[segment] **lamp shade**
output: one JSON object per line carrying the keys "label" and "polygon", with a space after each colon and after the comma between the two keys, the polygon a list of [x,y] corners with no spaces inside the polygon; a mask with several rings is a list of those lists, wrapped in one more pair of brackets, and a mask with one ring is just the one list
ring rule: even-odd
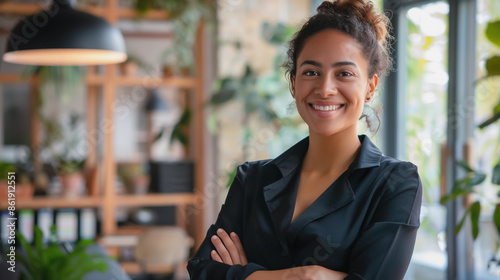
{"label": "lamp shade", "polygon": [[119,63],[126,60],[125,43],[121,32],[102,18],[74,9],[71,0],[55,0],[50,8],[24,18],[18,22],[9,35],[6,50],[3,56],[3,60],[10,63],[40,65],[93,65]]}

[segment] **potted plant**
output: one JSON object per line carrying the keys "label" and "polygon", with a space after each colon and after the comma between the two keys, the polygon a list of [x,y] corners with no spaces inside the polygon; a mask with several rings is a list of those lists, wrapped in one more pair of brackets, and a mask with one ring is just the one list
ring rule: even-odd
{"label": "potted plant", "polygon": [[41,280],[81,280],[88,272],[95,271],[106,272],[108,265],[109,257],[105,255],[87,253],[86,248],[94,242],[86,239],[77,243],[73,251],[62,250],[55,234],[55,227],[51,228],[52,236],[50,242],[47,246],[42,242],[43,234],[39,227],[35,225],[34,240],[34,247],[32,248],[23,235],[17,230],[17,237],[21,245],[23,254],[17,252],[16,258],[24,268],[20,275],[20,279],[25,280],[32,280],[36,279]]}
{"label": "potted plant", "polygon": [[[162,73],[163,71],[163,77],[168,78],[175,76],[188,77],[194,74],[194,67],[195,63],[193,50],[191,44],[180,40],[178,41],[174,41],[171,47],[163,51],[160,60],[163,64]],[[181,33],[180,29],[183,27],[178,27],[175,33]]]}
{"label": "potted plant", "polygon": [[15,172],[16,170],[15,165],[12,163],[4,161],[0,162],[0,191],[0,199],[4,200],[7,198],[8,194],[8,186],[12,184],[8,184],[10,183],[8,182],[13,180],[9,180],[9,173],[11,172]]}
{"label": "potted plant", "polygon": [[[22,75],[25,79],[34,76],[39,77],[39,82],[40,98],[38,104],[38,109],[42,108],[45,100],[48,96],[50,92],[55,92],[60,98],[62,102],[67,102],[74,94],[77,87],[83,84],[85,72],[82,67],[78,66],[27,66]],[[40,110],[37,111],[40,115]]]}
{"label": "potted plant", "polygon": [[118,175],[124,184],[126,188],[129,193],[138,194],[143,194],[147,193],[148,189],[149,180],[149,176],[147,175],[142,163],[126,163],[118,165]]}
{"label": "potted plant", "polygon": [[194,74],[195,69],[194,49],[197,31],[202,21],[207,25],[210,30],[215,30],[215,24],[216,24],[214,7],[209,0],[137,0],[136,5],[136,9],[140,15],[152,9],[157,8],[161,9],[167,12],[172,23],[173,27],[173,44],[163,52],[160,58],[164,65],[163,69],[164,77],[170,77],[175,75],[186,76]]}
{"label": "potted plant", "polygon": [[85,183],[84,177],[82,172],[83,166],[84,161],[65,158],[60,156],[57,160],[59,176],[63,192],[63,195],[70,197],[74,197],[82,195],[84,193]]}
{"label": "potted plant", "polygon": [[123,76],[130,77],[134,76],[139,68],[149,72],[152,68],[149,64],[145,63],[142,59],[134,54],[128,54],[127,56],[127,60],[119,65],[121,73]]}
{"label": "potted plant", "polygon": [[83,194],[84,188],[84,177],[82,172],[84,159],[78,152],[83,138],[77,133],[81,118],[78,114],[72,114],[69,118],[69,123],[67,128],[65,129],[59,120],[51,120],[47,118],[41,118],[42,124],[45,131],[45,137],[41,146],[49,151],[52,157],[51,165],[56,172],[62,187],[62,191],[65,196],[78,196]]}
{"label": "potted plant", "polygon": [[[153,192],[167,193],[176,192],[193,192],[194,188],[194,165],[193,161],[189,159],[189,153],[188,149],[189,143],[189,126],[191,119],[191,112],[189,108],[185,108],[173,129],[170,138],[170,147],[178,144],[182,145],[184,152],[184,160],[154,161],[150,161],[150,190]],[[167,130],[164,128],[155,139],[157,142]]]}

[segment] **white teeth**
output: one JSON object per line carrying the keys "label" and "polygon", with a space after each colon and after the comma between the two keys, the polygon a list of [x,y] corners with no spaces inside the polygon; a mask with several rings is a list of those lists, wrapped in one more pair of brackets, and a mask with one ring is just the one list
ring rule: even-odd
{"label": "white teeth", "polygon": [[317,110],[322,111],[334,111],[340,108],[343,105],[337,105],[321,106],[313,104],[312,104],[312,107]]}

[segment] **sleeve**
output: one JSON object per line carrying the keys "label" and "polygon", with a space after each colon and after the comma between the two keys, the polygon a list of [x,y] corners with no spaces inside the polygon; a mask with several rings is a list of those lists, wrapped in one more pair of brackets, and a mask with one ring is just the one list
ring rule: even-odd
{"label": "sleeve", "polygon": [[249,169],[249,162],[238,167],[236,176],[232,183],[225,201],[218,215],[216,223],[211,225],[204,240],[198,249],[195,255],[188,263],[187,269],[192,280],[201,280],[244,279],[257,270],[262,270],[266,268],[254,263],[249,263],[245,266],[239,265],[229,265],[215,261],[211,259],[210,252],[215,249],[210,239],[215,234],[217,229],[222,228],[228,232],[236,232],[238,236],[242,236],[242,226],[244,202],[244,190],[243,186]]}
{"label": "sleeve", "polygon": [[368,226],[360,234],[354,245],[350,258],[350,266],[348,275],[345,279],[351,280],[368,279],[400,280],[404,278],[407,269],[414,249],[417,230],[420,224],[419,219],[422,196],[421,182],[415,165],[408,162],[399,162],[394,168],[390,168],[381,176],[383,186],[381,198]]}

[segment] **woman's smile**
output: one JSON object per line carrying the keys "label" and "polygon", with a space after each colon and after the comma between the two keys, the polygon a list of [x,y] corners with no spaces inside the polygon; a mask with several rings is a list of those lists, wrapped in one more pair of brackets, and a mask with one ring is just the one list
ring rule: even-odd
{"label": "woman's smile", "polygon": [[344,108],[344,104],[332,104],[321,102],[311,102],[313,103],[309,103],[309,105],[313,111],[315,111],[319,118],[327,118],[331,117],[335,115],[343,108]]}

